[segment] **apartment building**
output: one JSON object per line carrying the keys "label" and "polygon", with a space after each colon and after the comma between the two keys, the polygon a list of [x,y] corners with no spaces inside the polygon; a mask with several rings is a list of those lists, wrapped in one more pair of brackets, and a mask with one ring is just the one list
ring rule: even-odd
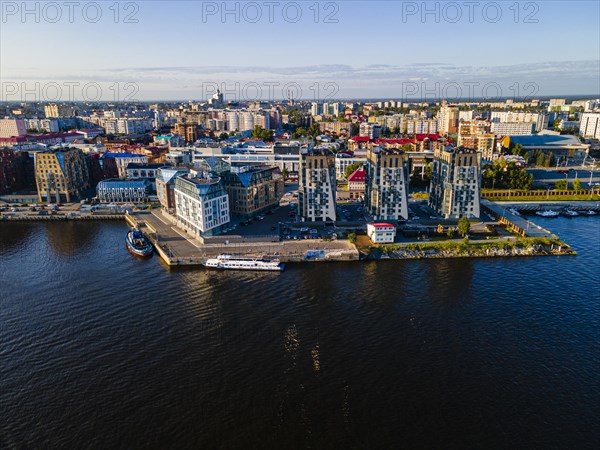
{"label": "apartment building", "polygon": [[284,180],[282,176],[274,171],[278,169],[274,167],[257,166],[244,164],[242,165],[232,165],[229,171],[226,171],[221,174],[225,188],[229,197],[230,213],[242,217],[251,217],[260,213],[277,207],[284,193]]}
{"label": "apartment building", "polygon": [[406,124],[405,128],[401,126],[401,132],[405,132],[410,135],[423,134],[438,134],[438,120],[436,119],[411,118],[406,120],[405,124]]}
{"label": "apartment building", "polygon": [[491,122],[484,120],[475,120],[471,121],[459,122],[457,145],[459,147],[476,150],[481,154],[483,159],[488,160],[494,159],[495,141],[495,135],[489,131],[491,131]]}
{"label": "apartment building", "polygon": [[90,177],[88,163],[84,154],[78,149],[67,148],[35,153],[34,157],[35,173],[39,202],[53,202],[58,203],[79,200],[90,187]]}
{"label": "apartment building", "polygon": [[335,155],[329,150],[320,148],[318,149],[302,149],[300,153],[299,191],[299,202],[298,213],[303,221],[311,221],[332,222],[336,221],[336,188],[335,165]]}
{"label": "apartment building", "polygon": [[443,135],[452,134],[456,133],[458,130],[459,114],[459,110],[458,106],[453,105],[449,105],[446,101],[443,101],[437,116],[437,132]]}
{"label": "apartment building", "polygon": [[539,132],[547,128],[548,124],[548,115],[544,113],[523,112],[505,111],[492,111],[490,120],[491,122],[510,123],[524,123],[533,124],[533,132]]}
{"label": "apartment building", "polygon": [[457,219],[462,217],[479,218],[480,214],[480,154],[475,150],[450,147],[435,150],[429,193],[429,206],[443,217]]}
{"label": "apartment building", "polygon": [[403,150],[375,146],[368,149],[367,160],[367,169],[365,201],[368,210],[375,220],[393,220],[408,219],[409,168],[409,157]]}
{"label": "apartment building", "polygon": [[148,160],[147,156],[142,154],[130,153],[107,152],[102,155],[102,161],[112,159],[116,165],[119,177],[124,179],[127,175],[127,168],[129,164],[147,164]]}
{"label": "apartment building", "polygon": [[580,135],[585,138],[600,139],[600,112],[592,113],[588,112],[582,114],[581,117],[579,129],[580,131]]}
{"label": "apartment building", "polygon": [[377,123],[364,122],[359,125],[359,136],[363,137],[367,137],[370,139],[375,139],[381,137],[382,126]]}
{"label": "apartment building", "polygon": [[519,136],[530,135],[534,133],[535,129],[535,124],[531,122],[491,122],[491,127],[490,129],[493,134],[498,137],[509,136]]}
{"label": "apartment building", "polygon": [[156,175],[156,188],[157,196],[163,209],[172,214],[174,214],[176,205],[175,200],[175,182],[177,177],[189,173],[189,170],[185,168],[173,168],[163,167],[158,169]]}
{"label": "apartment building", "polygon": [[193,173],[177,176],[175,183],[175,206],[177,225],[198,238],[217,234],[229,223],[230,217],[228,196],[221,178],[200,177]]}
{"label": "apartment building", "polygon": [[0,119],[0,138],[8,138],[15,137],[26,136],[27,133],[26,128],[26,124],[24,119],[16,119],[6,118],[4,119]]}

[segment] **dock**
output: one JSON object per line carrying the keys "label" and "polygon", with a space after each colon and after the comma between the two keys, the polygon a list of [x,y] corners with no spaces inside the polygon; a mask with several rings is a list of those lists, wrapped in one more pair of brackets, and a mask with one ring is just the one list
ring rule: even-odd
{"label": "dock", "polygon": [[517,208],[504,203],[500,204],[485,199],[481,199],[481,206],[484,211],[496,219],[500,223],[505,225],[511,230],[524,237],[545,238],[557,238],[556,235],[534,223],[522,216],[512,213],[509,209]]}

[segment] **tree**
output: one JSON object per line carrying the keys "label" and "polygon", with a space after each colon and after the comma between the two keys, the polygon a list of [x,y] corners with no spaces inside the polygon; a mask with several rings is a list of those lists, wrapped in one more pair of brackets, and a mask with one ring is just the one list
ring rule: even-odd
{"label": "tree", "polygon": [[451,227],[449,227],[447,231],[447,235],[450,239],[454,238],[454,229]]}
{"label": "tree", "polygon": [[289,177],[289,172],[287,168],[284,167],[281,173],[285,181],[286,179],[287,181],[288,175]]}
{"label": "tree", "polygon": [[573,180],[573,189],[576,190],[581,190],[582,188],[582,183],[580,179],[577,178]]}
{"label": "tree", "polygon": [[458,231],[461,236],[465,236],[469,233],[471,224],[470,223],[469,219],[467,217],[463,217],[459,220],[458,225]]}
{"label": "tree", "polygon": [[357,236],[356,233],[352,232],[348,234],[348,239],[350,243],[354,244],[356,241]]}
{"label": "tree", "polygon": [[267,140],[271,140],[273,137],[273,130],[267,130],[258,125],[256,125],[253,130],[252,133],[252,137],[258,139]]}
{"label": "tree", "polygon": [[219,137],[220,140],[224,140],[228,138],[230,136],[226,133],[224,132],[220,134]]}
{"label": "tree", "polygon": [[568,188],[568,184],[567,180],[559,180],[555,182],[555,189],[560,190],[567,190]]}

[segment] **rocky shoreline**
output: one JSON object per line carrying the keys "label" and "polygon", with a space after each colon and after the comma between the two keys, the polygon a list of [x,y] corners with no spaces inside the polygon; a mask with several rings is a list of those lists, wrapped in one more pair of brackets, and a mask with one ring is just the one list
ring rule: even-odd
{"label": "rocky shoreline", "polygon": [[371,246],[367,249],[361,249],[361,259],[369,260],[396,259],[458,258],[473,257],[514,257],[537,256],[576,255],[570,246],[557,239],[540,239],[524,238],[509,241],[473,243],[468,241],[431,243],[403,244]]}

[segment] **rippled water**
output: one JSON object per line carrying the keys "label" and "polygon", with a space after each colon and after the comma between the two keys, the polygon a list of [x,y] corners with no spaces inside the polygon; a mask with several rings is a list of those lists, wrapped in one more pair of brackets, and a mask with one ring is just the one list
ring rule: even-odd
{"label": "rippled water", "polygon": [[411,448],[595,448],[599,447],[600,387],[600,217],[535,219],[574,246],[576,257],[507,258],[289,265],[284,273],[209,272],[201,269],[171,270],[157,258],[142,260],[132,257],[124,247],[124,223],[0,224],[0,448]]}

